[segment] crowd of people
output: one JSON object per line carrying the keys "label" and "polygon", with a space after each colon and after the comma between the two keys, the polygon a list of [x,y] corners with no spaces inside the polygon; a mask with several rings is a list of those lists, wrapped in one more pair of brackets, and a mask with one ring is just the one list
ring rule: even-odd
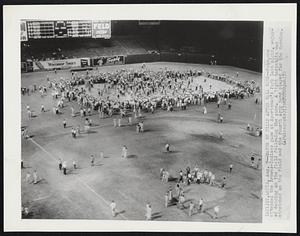
{"label": "crowd of people", "polygon": [[[45,96],[50,89],[53,100],[58,104],[53,107],[53,114],[60,114],[66,102],[76,102],[79,106],[79,113],[85,122],[84,126],[87,133],[92,125],[92,120],[86,116],[91,115],[94,111],[98,111],[100,119],[106,116],[112,117],[112,115],[117,113],[120,117],[117,123],[117,119],[113,118],[113,127],[121,127],[121,119],[128,116],[128,124],[132,125],[132,118],[137,119],[142,117],[142,112],[149,112],[153,113],[158,109],[162,109],[171,112],[177,109],[185,110],[190,105],[203,105],[203,113],[206,114],[207,110],[205,104],[211,102],[216,102],[219,109],[221,103],[228,105],[228,109],[231,109],[231,99],[242,99],[253,95],[260,92],[259,86],[253,81],[247,81],[243,83],[234,78],[224,74],[220,75],[212,74],[203,70],[189,70],[184,72],[164,69],[157,71],[150,71],[144,67],[139,70],[124,69],[113,72],[100,72],[96,71],[93,73],[88,71],[82,76],[73,71],[70,79],[61,78],[58,80],[51,80],[47,77],[47,85],[39,86],[34,85],[31,90],[23,87],[21,91],[23,95],[39,90],[41,96]],[[171,189],[166,193],[165,200],[165,206],[167,207],[175,201],[179,209],[186,209],[183,186],[187,186],[191,184],[207,184],[211,186],[218,186],[225,189],[227,178],[224,176],[221,183],[216,183],[216,179],[215,174],[206,169],[201,169],[196,166],[192,169],[187,167],[185,173],[180,169],[175,188],[175,195]],[[225,89],[213,90],[211,85],[209,85],[210,89],[205,91],[201,84],[195,82],[199,76],[224,82],[230,85],[230,89]],[[67,176],[67,162],[60,159],[58,166],[60,171]],[[160,173],[160,177],[162,181],[168,182],[170,178],[169,172],[161,168]],[[144,122],[140,119],[136,125],[136,133],[144,133]],[[152,209],[149,202],[146,207],[146,219],[151,221],[151,215]],[[80,126],[76,128],[72,127],[71,132],[74,139],[81,133]],[[121,153],[121,158],[128,158],[128,151],[127,146],[123,145]],[[197,204],[197,212],[203,212],[203,198],[200,198]],[[116,217],[116,204],[113,200],[110,204],[112,215]],[[189,215],[191,216],[195,209],[195,204],[192,200],[189,204]],[[75,117],[77,113],[72,103],[71,108],[71,116]],[[218,112],[217,122],[223,123],[223,116]],[[91,155],[90,160],[91,166],[95,166],[95,157]],[[32,118],[32,112],[29,106],[26,107],[29,118]],[[27,129],[23,129],[22,133],[25,138],[29,137]],[[170,144],[166,144],[165,148],[166,152],[170,152]],[[37,174],[35,171],[34,176],[34,184],[37,184]],[[78,168],[75,159],[72,164],[74,169]],[[216,217],[219,211],[219,206],[214,209]],[[97,92],[95,96],[95,84],[102,84],[97,88]],[[63,128],[67,128],[67,123],[65,119],[63,121]],[[40,111],[45,113],[45,108],[43,104]],[[26,183],[32,176],[26,175]],[[231,174],[233,165],[231,164],[229,168]],[[206,78],[203,83],[209,83]],[[246,127],[250,131],[250,124]],[[219,138],[223,138],[222,131]],[[129,116],[128,113],[134,114]]]}
{"label": "crowd of people", "polygon": [[[169,190],[165,193],[165,208],[175,205],[181,210],[188,209],[188,215],[191,216],[195,214],[204,212],[204,200],[201,196],[198,201],[192,200],[186,200],[185,196],[184,187],[188,186],[193,183],[196,184],[207,184],[211,186],[216,186],[221,188],[225,188],[227,179],[225,175],[218,184],[215,180],[215,175],[210,171],[206,169],[200,169],[197,165],[192,169],[188,166],[185,171],[185,174],[181,169],[179,172],[179,176],[176,178],[172,178],[169,172],[162,168],[160,170],[160,178],[162,182],[167,182],[171,179],[175,179],[177,181],[173,190],[171,186],[169,186]],[[219,209],[219,205],[213,207],[214,213],[212,217],[216,219],[218,217]],[[229,173],[232,173],[233,168],[233,164],[229,164]]]}
{"label": "crowd of people", "polygon": [[[38,87],[42,96],[47,92],[47,87],[52,90],[52,94],[53,98],[58,99],[57,105],[53,109],[55,113],[59,113],[59,108],[63,108],[65,100],[72,101],[76,101],[80,106],[80,114],[84,116],[97,109],[100,117],[111,116],[116,112],[125,115],[128,110],[133,111],[135,116],[142,111],[154,112],[158,108],[165,110],[172,111],[177,108],[185,110],[188,105],[202,105],[209,102],[217,102],[218,106],[222,103],[228,104],[229,108],[231,106],[230,99],[242,99],[260,91],[259,86],[253,81],[247,81],[243,83],[225,74],[219,75],[209,73],[202,70],[190,70],[185,72],[170,70],[151,71],[144,68],[140,70],[123,69],[113,72],[102,72],[94,71],[94,73],[87,71],[85,75],[80,75],[73,71],[70,79],[61,78],[58,80],[53,80],[47,79],[48,85]],[[196,82],[198,76],[202,76],[224,82],[230,85],[230,89],[220,89],[219,91],[213,90],[211,84],[209,90],[204,91],[202,85]],[[103,85],[98,87],[96,96],[90,92],[98,82]],[[22,94],[24,94],[27,89],[22,87]],[[208,83],[205,78],[203,83]],[[33,90],[37,90],[35,84]]]}

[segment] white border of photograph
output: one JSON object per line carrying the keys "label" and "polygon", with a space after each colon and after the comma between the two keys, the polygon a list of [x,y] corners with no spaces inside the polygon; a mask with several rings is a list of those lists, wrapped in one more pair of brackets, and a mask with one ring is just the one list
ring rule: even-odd
{"label": "white border of photograph", "polygon": [[[4,231],[146,231],[215,232],[296,232],[296,15],[297,4],[187,4],[171,5],[162,4],[156,5],[152,4],[142,5],[50,5],[4,6],[3,10],[4,88],[4,213]],[[291,179],[290,212],[287,218],[278,222],[265,220],[261,223],[232,223],[176,222],[115,221],[105,220],[47,220],[21,219],[21,175],[20,171],[21,147],[21,131],[20,127],[21,121],[21,100],[20,89],[21,85],[20,44],[20,19],[55,20],[84,19],[119,20],[200,20],[245,21],[264,21],[264,27],[273,22],[284,22],[290,25],[291,31],[291,78],[290,82],[291,90],[290,96],[291,106],[291,153],[290,160]]]}

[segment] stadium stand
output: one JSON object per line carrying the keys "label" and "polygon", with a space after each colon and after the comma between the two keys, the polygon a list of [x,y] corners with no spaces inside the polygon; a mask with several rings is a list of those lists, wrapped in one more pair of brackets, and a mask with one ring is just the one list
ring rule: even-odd
{"label": "stadium stand", "polygon": [[[161,53],[188,54],[192,56],[198,54],[215,55],[213,59],[217,60],[217,64],[237,66],[257,71],[261,71],[262,67],[262,57],[261,59],[262,42],[257,40],[257,35],[252,35],[247,26],[238,24],[233,28],[225,23],[212,22],[213,26],[208,30],[204,27],[203,22],[184,22],[162,21],[159,25],[147,26],[139,25],[138,21],[112,21],[111,39],[76,38],[52,39],[32,40],[21,43],[22,57],[22,61],[29,59],[34,61],[39,60],[43,61],[48,60],[78,58],[85,57],[89,58],[106,56],[131,55],[141,55]],[[180,61],[185,62],[184,57],[177,57]],[[244,34],[234,35],[242,30]],[[209,64],[209,59],[204,62]],[[262,28],[259,32],[262,34]],[[136,62],[138,60],[131,60]]]}
{"label": "stadium stand", "polygon": [[40,41],[28,42],[22,44],[22,52],[23,60],[29,59],[36,60],[59,59],[72,58],[85,57],[108,56],[121,55],[140,54],[144,54],[158,49],[150,42],[144,37],[134,36],[119,36],[109,40],[81,39],[50,39],[48,44],[44,41]]}

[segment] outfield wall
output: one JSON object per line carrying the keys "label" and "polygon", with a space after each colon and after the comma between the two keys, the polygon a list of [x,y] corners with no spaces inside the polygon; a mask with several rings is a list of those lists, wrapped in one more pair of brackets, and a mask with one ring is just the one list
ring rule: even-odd
{"label": "outfield wall", "polygon": [[[157,62],[161,61],[166,62],[177,62],[186,63],[205,64],[209,64],[212,56],[207,54],[187,53],[161,52],[159,53],[136,54],[130,55],[102,56],[90,58],[79,58],[58,60],[38,61],[34,61],[32,67],[32,61],[30,66],[26,66],[26,62],[21,62],[22,68],[22,72],[27,72],[48,70],[61,69],[69,69],[89,67],[97,67],[113,65],[130,64],[138,63]],[[220,58],[216,61],[218,65],[226,65],[235,66],[248,69],[255,71],[261,71],[261,66],[254,62],[235,60],[228,60],[228,58]]]}
{"label": "outfield wall", "polygon": [[210,55],[204,54],[200,54],[182,53],[178,53],[162,52],[160,53],[145,54],[127,55],[126,58],[126,64],[153,62],[161,61],[170,62],[195,63],[204,64],[208,64],[210,60]]}
{"label": "outfield wall", "polygon": [[158,54],[136,54],[134,55],[127,55],[126,58],[125,64],[144,63],[149,62],[155,62],[160,61],[160,55]]}

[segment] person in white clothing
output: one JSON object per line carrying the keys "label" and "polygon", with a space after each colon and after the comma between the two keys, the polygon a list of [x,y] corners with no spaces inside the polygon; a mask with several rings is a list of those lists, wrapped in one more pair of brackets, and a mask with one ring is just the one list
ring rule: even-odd
{"label": "person in white clothing", "polygon": [[71,107],[71,116],[74,117],[75,117],[74,109],[75,108]]}
{"label": "person in white clothing", "polygon": [[122,149],[122,158],[127,158],[127,147],[124,145]]}
{"label": "person in white clothing", "polygon": [[33,181],[34,179],[33,183],[36,184],[37,184],[38,180],[38,175],[36,170],[34,170],[33,175]]}
{"label": "person in white clothing", "polygon": [[128,124],[131,125],[132,125],[132,117],[130,115],[128,118]]}
{"label": "person in white clothing", "polygon": [[165,206],[167,209],[169,202],[169,197],[168,192],[166,192],[165,197]]}
{"label": "person in white clothing", "polygon": [[212,187],[215,183],[215,176],[216,175],[212,174],[210,184]]}
{"label": "person in white clothing", "polygon": [[63,122],[63,127],[66,128],[67,122],[66,124],[66,119],[64,119]]}
{"label": "person in white clothing", "polygon": [[63,173],[64,175],[68,174],[66,173],[67,167],[67,163],[65,160],[62,165]]}
{"label": "person in white clothing", "polygon": [[150,204],[148,203],[146,206],[146,220],[151,220],[152,216],[152,209]]}
{"label": "person in white clothing", "polygon": [[209,171],[208,174],[208,184],[210,184],[211,183],[211,179],[212,175],[213,175],[211,171]]}
{"label": "person in white clothing", "polygon": [[167,143],[165,146],[166,152],[170,152],[170,145]]}
{"label": "person in white clothing", "polygon": [[25,216],[29,215],[29,211],[28,207],[25,207],[24,210],[24,214]]}
{"label": "person in white clothing", "polygon": [[25,179],[26,183],[30,183],[31,176],[30,172],[27,172],[26,174],[26,178]]}
{"label": "person in white clothing", "polygon": [[223,132],[221,130],[219,133],[219,139],[222,140],[223,140]]}
{"label": "person in white clothing", "polygon": [[189,207],[189,216],[192,216],[194,208],[194,205],[193,201],[191,201]]}
{"label": "person in white clothing", "polygon": [[76,169],[77,169],[77,164],[75,160],[74,159],[72,165],[73,163],[73,168]]}
{"label": "person in white clothing", "polygon": [[233,164],[230,164],[229,167],[229,172],[231,173],[233,168]]}
{"label": "person in white clothing", "polygon": [[217,219],[218,218],[219,210],[219,206],[218,205],[214,207],[214,219]]}
{"label": "person in white clothing", "polygon": [[140,122],[139,124],[140,128],[140,132],[144,132],[144,127],[143,122]]}
{"label": "person in white clothing", "polygon": [[32,116],[32,113],[29,109],[27,112],[29,120]]}
{"label": "person in white clothing", "polygon": [[91,154],[90,159],[91,166],[94,166],[95,162],[95,158],[93,154]]}
{"label": "person in white clothing", "polygon": [[115,204],[114,200],[112,200],[111,204],[110,204],[112,216],[115,217],[116,215],[116,202]]}
{"label": "person in white clothing", "polygon": [[198,206],[198,212],[201,213],[202,213],[203,209],[203,207],[204,201],[203,203],[203,198],[200,198]]}

